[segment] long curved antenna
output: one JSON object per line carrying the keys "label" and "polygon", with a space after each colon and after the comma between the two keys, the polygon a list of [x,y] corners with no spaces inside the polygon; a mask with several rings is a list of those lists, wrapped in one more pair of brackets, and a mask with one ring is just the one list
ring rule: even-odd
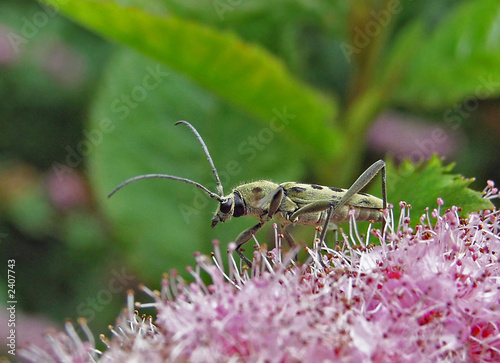
{"label": "long curved antenna", "polygon": [[203,149],[207,157],[208,162],[209,162],[216,180],[217,186],[217,190],[219,194],[222,198],[223,194],[223,187],[212,159],[207,147],[202,138],[198,132],[189,122],[182,120],[175,122],[175,125],[182,124],[183,124],[190,128],[191,130],[195,135],[202,146]]}
{"label": "long curved antenna", "polygon": [[144,179],[159,178],[164,178],[179,181],[190,184],[194,185],[205,192],[207,194],[213,199],[215,199],[220,202],[224,201],[220,196],[212,192],[202,185],[198,183],[191,180],[179,177],[169,175],[159,174],[145,174],[147,175],[142,175],[131,178],[125,181],[115,188],[108,196],[108,198],[110,197],[123,187],[133,182]]}

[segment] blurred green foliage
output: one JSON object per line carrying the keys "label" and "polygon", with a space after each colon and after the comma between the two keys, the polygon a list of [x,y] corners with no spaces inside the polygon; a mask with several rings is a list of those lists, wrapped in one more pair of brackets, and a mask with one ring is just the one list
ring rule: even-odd
{"label": "blurred green foliage", "polygon": [[[105,196],[123,180],[139,174],[164,173],[192,179],[215,191],[215,181],[198,141],[185,127],[172,127],[181,118],[192,123],[205,139],[227,193],[236,185],[253,180],[300,181],[347,188],[368,164],[392,151],[371,149],[367,133],[385,110],[395,110],[427,119],[430,129],[444,131],[423,145],[443,144],[457,130],[467,137],[467,143],[458,138],[457,169],[462,174],[479,177],[481,189],[486,179],[498,177],[498,96],[500,92],[500,4],[494,0],[461,1],[297,0],[279,1],[175,0],[125,1],[47,0],[43,6],[28,0],[13,3],[0,0],[0,31],[6,47],[0,57],[1,128],[0,141],[0,232],[7,233],[7,243],[2,242],[2,257],[19,259],[19,294],[26,310],[47,313],[53,317],[103,314],[122,304],[125,285],[108,302],[92,307],[91,300],[107,292],[114,273],[126,266],[131,286],[138,281],[156,287],[162,272],[191,265],[193,251],[211,252],[210,239],[218,238],[225,245],[255,221],[240,218],[210,230],[209,225],[215,203],[190,185],[160,179],[134,183],[108,200]],[[435,207],[438,195],[444,198],[446,207],[456,204],[469,211],[490,206],[468,187],[470,182],[454,174],[436,158],[422,164],[427,151],[410,144],[407,153],[418,166],[406,161],[399,167],[390,161],[388,175],[389,202],[408,201],[419,216],[425,206]],[[310,229],[297,232],[304,243],[313,237]],[[68,20],[64,16],[116,44],[112,45]],[[380,196],[380,182],[373,182],[369,192]],[[260,241],[271,240],[268,228],[257,235]],[[112,318],[102,318],[106,325]]]}

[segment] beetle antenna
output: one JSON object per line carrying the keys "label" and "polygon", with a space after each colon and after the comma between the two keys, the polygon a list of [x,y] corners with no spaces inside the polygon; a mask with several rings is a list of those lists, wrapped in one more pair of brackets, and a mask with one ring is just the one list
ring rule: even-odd
{"label": "beetle antenna", "polygon": [[220,196],[212,192],[202,185],[198,183],[191,180],[179,177],[169,175],[159,174],[145,174],[147,175],[142,175],[131,178],[125,181],[116,187],[108,196],[108,198],[110,197],[123,187],[133,182],[144,179],[159,178],[163,178],[180,181],[186,183],[194,185],[205,192],[207,194],[213,199],[215,199],[220,202],[224,201]]}
{"label": "beetle antenna", "polygon": [[203,149],[207,157],[208,162],[209,162],[216,180],[217,186],[217,190],[219,194],[219,196],[223,197],[223,187],[222,185],[216,169],[210,154],[206,145],[202,138],[198,132],[189,122],[182,120],[175,122],[175,125],[182,124],[183,124],[190,128],[191,130],[195,135],[202,146]]}

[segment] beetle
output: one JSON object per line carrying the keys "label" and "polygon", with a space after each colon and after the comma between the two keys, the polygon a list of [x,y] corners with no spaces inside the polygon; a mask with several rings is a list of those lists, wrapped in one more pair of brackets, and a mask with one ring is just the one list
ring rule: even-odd
{"label": "beetle", "polygon": [[[109,194],[108,198],[125,186],[138,180],[156,178],[164,178],[191,184],[202,190],[211,198],[217,200],[219,204],[212,219],[211,227],[215,227],[219,222],[223,223],[232,217],[251,216],[257,219],[258,223],[242,231],[236,238],[236,251],[242,259],[251,267],[251,262],[242,252],[240,248],[269,221],[274,217],[278,220],[283,235],[291,247],[295,244],[293,238],[288,231],[290,225],[324,226],[319,239],[323,242],[328,223],[344,222],[349,220],[349,210],[354,208],[357,221],[381,222],[384,230],[384,211],[387,207],[386,179],[385,164],[384,160],[378,160],[367,169],[363,173],[348,189],[293,182],[286,182],[279,184],[266,180],[261,180],[243,184],[234,188],[229,194],[224,195],[223,188],[212,158],[204,141],[196,129],[188,121],[177,121],[175,125],[182,124],[188,127],[194,134],[200,143],[210,165],[217,184],[217,194],[211,191],[199,183],[185,178],[163,174],[149,174],[137,176],[129,179],[120,184]],[[360,191],[379,173],[381,171],[382,181],[382,199]]]}

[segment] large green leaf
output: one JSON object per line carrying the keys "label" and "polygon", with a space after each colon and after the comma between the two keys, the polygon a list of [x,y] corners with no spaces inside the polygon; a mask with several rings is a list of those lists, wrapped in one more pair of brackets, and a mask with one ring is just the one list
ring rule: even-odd
{"label": "large green leaf", "polygon": [[337,110],[335,103],[296,79],[287,71],[283,63],[259,46],[246,43],[230,32],[219,31],[200,24],[171,16],[159,16],[134,8],[120,6],[110,1],[73,0],[59,4],[56,0],[46,0],[71,18],[105,37],[124,43],[184,74],[216,94],[260,117],[263,122],[267,123],[276,117],[276,113],[286,109],[287,113],[294,116],[289,121],[286,132],[294,137],[296,141],[300,141],[300,145],[326,157],[334,155],[343,146],[341,131],[332,127]]}
{"label": "large green leaf", "polygon": [[458,102],[467,97],[478,99],[492,98],[500,94],[500,3],[496,0],[478,0],[470,2],[465,2],[454,9],[424,41],[416,44],[417,50],[409,65],[405,76],[394,94],[395,100],[414,107],[436,108],[440,109]]}
{"label": "large green leaf", "polygon": [[388,162],[387,185],[389,202],[395,204],[395,210],[398,209],[397,203],[404,201],[412,205],[412,214],[413,212],[412,225],[418,223],[418,217],[424,213],[426,207],[432,209],[437,207],[437,197],[443,198],[444,203],[443,208],[449,208],[455,206],[462,208],[461,216],[464,216],[473,211],[493,208],[492,202],[481,197],[481,193],[470,189],[469,186],[473,181],[473,179],[467,179],[457,174],[450,174],[454,164],[443,166],[442,162],[436,155],[426,162],[415,165],[409,161],[404,161],[399,167],[395,167],[392,162]]}
{"label": "large green leaf", "polygon": [[[272,132],[270,126],[262,127],[255,118],[250,117],[237,108],[228,105],[190,81],[156,62],[144,58],[134,53],[123,51],[108,65],[100,92],[96,96],[91,113],[89,130],[84,133],[95,143],[88,157],[90,177],[100,205],[109,219],[119,241],[125,248],[125,253],[136,268],[156,281],[160,273],[175,267],[182,271],[184,266],[192,264],[192,254],[196,251],[207,253],[212,249],[210,242],[213,238],[220,239],[223,250],[242,230],[257,222],[248,218],[236,218],[211,230],[210,222],[217,203],[191,185],[163,179],[139,181],[128,186],[109,199],[105,198],[121,181],[140,174],[155,173],[169,174],[196,180],[215,192],[215,181],[203,151],[193,134],[184,125],[174,127],[175,122],[182,119],[190,121],[198,130],[207,143],[227,194],[232,187],[253,179],[269,179],[277,181],[297,180],[303,172],[301,164],[294,157],[293,152],[288,159],[283,151],[292,149],[283,139],[283,132]],[[264,230],[257,235],[264,241],[269,241]],[[282,158],[287,160],[286,164],[279,164]]]}

